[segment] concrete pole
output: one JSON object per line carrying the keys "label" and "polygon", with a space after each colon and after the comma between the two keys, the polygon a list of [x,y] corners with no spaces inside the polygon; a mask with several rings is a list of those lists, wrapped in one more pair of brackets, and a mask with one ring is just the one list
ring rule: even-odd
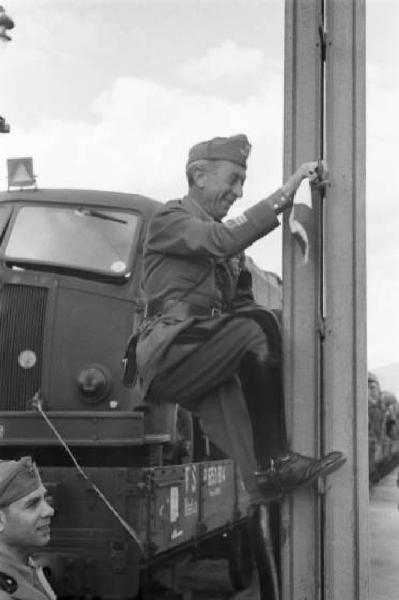
{"label": "concrete pole", "polygon": [[288,222],[284,222],[283,259],[284,306],[283,313],[285,392],[291,445],[293,449],[316,456],[334,449],[344,450],[348,458],[347,465],[326,480],[327,485],[295,492],[283,506],[282,550],[283,600],[336,600],[344,598],[362,600],[367,597],[367,516],[368,491],[367,468],[367,387],[365,318],[365,227],[364,186],[365,144],[364,60],[365,30],[364,0],[286,0],[285,47],[285,133],[284,172],[286,178],[301,162],[325,156],[330,166],[331,184],[323,201],[314,194],[312,210],[305,210],[303,219],[310,241],[309,263],[304,264],[300,247],[290,234]]}
{"label": "concrete pole", "polygon": [[[307,211],[306,227],[310,243],[308,264],[304,264],[301,249],[290,233],[288,223],[284,222],[283,239],[283,327],[285,395],[289,437],[292,449],[313,456],[319,455],[320,426],[318,397],[319,377],[318,293],[318,266],[319,262],[318,233],[318,210]],[[320,19],[320,3],[313,0],[287,0],[285,16],[285,89],[284,168],[284,180],[304,161],[320,157],[321,88],[320,40],[318,30]],[[318,599],[321,583],[320,502],[314,488],[299,491],[289,497],[283,506],[282,515],[282,596],[284,600]]]}
{"label": "concrete pole", "polygon": [[346,598],[363,599],[368,597],[368,467],[366,309],[365,173],[365,0],[326,1],[327,54],[326,67],[326,151],[331,173],[331,186],[326,204],[325,227],[325,259],[326,327],[324,370],[324,433],[327,447],[341,448],[348,456],[348,463],[327,489],[325,508],[326,512],[325,533],[325,600],[335,600]]}

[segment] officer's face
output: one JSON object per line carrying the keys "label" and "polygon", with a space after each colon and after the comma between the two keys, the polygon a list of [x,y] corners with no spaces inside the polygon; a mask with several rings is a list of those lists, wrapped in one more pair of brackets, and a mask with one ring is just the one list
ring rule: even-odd
{"label": "officer's face", "polygon": [[245,180],[246,171],[243,167],[227,161],[216,161],[210,164],[203,178],[203,205],[208,214],[219,220],[223,219],[236,199],[242,197],[243,187]]}
{"label": "officer's face", "polygon": [[37,548],[46,545],[50,539],[50,523],[51,519],[54,514],[54,509],[47,503],[46,490],[42,484],[38,489],[11,504],[1,511],[1,540],[8,545],[17,549]]}

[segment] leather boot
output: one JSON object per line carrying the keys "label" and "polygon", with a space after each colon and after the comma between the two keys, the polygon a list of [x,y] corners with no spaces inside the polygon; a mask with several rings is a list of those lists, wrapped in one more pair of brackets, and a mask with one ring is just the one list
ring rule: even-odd
{"label": "leather boot", "polygon": [[239,374],[244,398],[249,415],[253,432],[255,456],[260,470],[268,469],[270,458],[286,454],[288,450],[283,393],[281,364],[271,357],[265,341],[265,347],[259,347],[257,351],[248,352],[241,362]]}
{"label": "leather boot", "polygon": [[240,370],[240,378],[243,392],[253,431],[255,456],[259,467],[256,474],[259,486],[266,501],[274,501],[297,488],[310,485],[319,477],[328,475],[342,466],[347,461],[342,452],[334,451],[319,459],[306,456],[288,450],[284,405],[282,374],[280,363],[271,356],[265,343],[265,347],[259,347],[257,351],[250,351],[243,359]]}
{"label": "leather boot", "polygon": [[290,452],[271,461],[268,469],[256,473],[258,484],[264,496],[269,500],[277,500],[287,493],[291,492],[297,488],[307,486],[313,483],[319,477],[323,477],[332,473],[342,466],[346,461],[346,459],[342,452],[334,451],[321,458],[317,459],[305,456],[298,453]]}

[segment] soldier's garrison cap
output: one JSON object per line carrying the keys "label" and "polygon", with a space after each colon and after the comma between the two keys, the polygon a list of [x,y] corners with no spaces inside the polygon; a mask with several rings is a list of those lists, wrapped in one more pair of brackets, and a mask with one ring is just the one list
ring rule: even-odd
{"label": "soldier's garrison cap", "polygon": [[37,467],[30,457],[24,457],[17,461],[0,461],[0,508],[3,508],[29,494],[38,488],[42,483]]}
{"label": "soldier's garrison cap", "polygon": [[251,150],[251,146],[245,134],[239,134],[229,137],[218,137],[205,141],[199,143],[195,145],[190,149],[187,164],[187,166],[196,161],[201,160],[223,160],[235,163],[245,168],[247,165],[247,159]]}
{"label": "soldier's garrison cap", "polygon": [[379,384],[379,381],[377,377],[374,373],[370,372],[368,372],[368,383],[374,382],[378,384]]}

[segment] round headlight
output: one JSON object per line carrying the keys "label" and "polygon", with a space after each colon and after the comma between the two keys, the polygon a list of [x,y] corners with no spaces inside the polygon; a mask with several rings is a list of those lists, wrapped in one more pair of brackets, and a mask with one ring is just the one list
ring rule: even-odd
{"label": "round headlight", "polygon": [[105,399],[109,393],[111,385],[110,378],[107,372],[104,368],[97,365],[89,365],[80,372],[77,379],[77,385],[81,396],[84,401],[91,403],[98,403]]}

